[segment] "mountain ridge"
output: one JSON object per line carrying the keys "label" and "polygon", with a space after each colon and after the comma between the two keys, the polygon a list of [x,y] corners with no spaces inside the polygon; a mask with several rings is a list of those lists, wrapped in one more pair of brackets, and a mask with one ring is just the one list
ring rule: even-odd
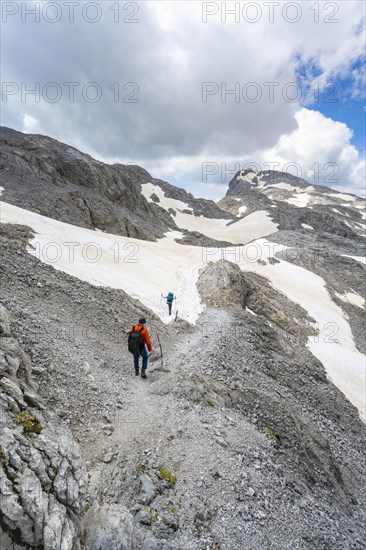
{"label": "mountain ridge", "polygon": [[[0,324],[0,451],[1,499],[0,543],[2,550],[45,547],[49,550],[94,550],[118,548],[129,550],[235,550],[250,549],[297,550],[362,549],[366,539],[365,408],[362,393],[366,349],[365,324],[365,243],[358,205],[311,204],[309,197],[294,200],[314,186],[263,185],[263,189],[242,188],[239,172],[219,206],[156,179],[140,168],[123,167],[122,173],[82,155],[74,161],[75,185],[66,171],[68,154],[41,148],[27,135],[31,155],[21,147],[24,138],[15,134],[18,148],[2,144],[1,163],[4,191],[1,207],[0,244],[2,258]],[[125,334],[142,314],[146,317],[153,345],[146,381],[135,376]],[[100,224],[75,204],[75,193],[94,212],[103,207]],[[171,290],[177,295],[171,318],[161,294]],[[54,443],[58,428],[62,437]]]}
{"label": "mountain ridge", "polygon": [[[166,198],[184,203],[181,208],[197,217],[203,216],[212,219],[225,219],[232,224],[258,210],[266,210],[280,229],[297,230],[307,226],[357,240],[359,235],[364,236],[366,227],[361,210],[366,204],[363,199],[320,186],[315,186],[288,173],[273,171],[256,172],[252,170],[239,171],[230,182],[226,196],[216,203],[206,199],[196,199],[191,193],[151,176],[146,170],[136,165],[105,164],[74,148],[46,136],[26,135],[2,126],[0,143],[1,173],[4,200],[18,206],[25,207],[43,215],[80,226],[141,239],[154,240],[163,237],[166,231],[179,230],[189,234],[192,230],[177,225],[175,209],[161,208],[159,197],[141,192],[142,187],[150,184],[161,190]],[[310,198],[315,203],[309,205],[308,210],[301,210],[302,204],[296,204],[296,199],[303,199],[304,193],[298,193],[298,189],[315,191]],[[357,206],[343,201],[342,197],[355,197]],[[195,239],[188,236],[191,245]],[[317,203],[320,199],[326,202]]]}

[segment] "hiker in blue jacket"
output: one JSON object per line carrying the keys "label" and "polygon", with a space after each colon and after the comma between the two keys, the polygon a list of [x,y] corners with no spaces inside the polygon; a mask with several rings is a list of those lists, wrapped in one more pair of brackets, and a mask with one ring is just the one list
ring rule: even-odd
{"label": "hiker in blue jacket", "polygon": [[163,296],[163,294],[162,293],[162,297],[167,300],[167,303],[169,311],[169,315],[171,315],[173,300],[176,299],[176,298],[172,292],[168,292],[167,296]]}

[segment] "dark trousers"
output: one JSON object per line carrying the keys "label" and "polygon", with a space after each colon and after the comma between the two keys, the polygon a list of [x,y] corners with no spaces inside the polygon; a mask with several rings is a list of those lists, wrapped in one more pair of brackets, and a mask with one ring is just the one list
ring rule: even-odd
{"label": "dark trousers", "polygon": [[135,353],[134,356],[134,365],[135,369],[138,369],[139,367],[139,358],[141,355],[142,359],[142,371],[146,371],[148,362],[148,353],[146,347],[146,345],[140,353]]}
{"label": "dark trousers", "polygon": [[169,310],[169,315],[171,315],[172,307],[172,302],[167,302]]}

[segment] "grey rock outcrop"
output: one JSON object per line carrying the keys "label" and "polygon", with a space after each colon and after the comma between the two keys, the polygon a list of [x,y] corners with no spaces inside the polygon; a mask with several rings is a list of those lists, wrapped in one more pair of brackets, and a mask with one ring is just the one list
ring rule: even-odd
{"label": "grey rock outcrop", "polygon": [[315,231],[319,234],[330,234],[340,236],[351,240],[360,242],[365,234],[361,210],[365,208],[365,201],[359,197],[352,195],[345,195],[331,188],[321,185],[312,185],[303,179],[284,172],[272,171],[257,172],[249,170],[239,171],[230,182],[226,196],[218,202],[218,206],[229,212],[234,216],[245,217],[258,210],[269,210],[272,220],[277,224],[278,230]]}
{"label": "grey rock outcrop", "polygon": [[78,517],[83,509],[86,490],[86,469],[78,447],[69,431],[55,414],[47,411],[37,393],[37,387],[32,381],[32,366],[29,357],[23,353],[17,340],[12,337],[9,314],[1,304],[0,309],[0,366],[1,370],[0,391],[0,423],[1,427],[0,446],[0,498],[2,550],[11,550],[19,547],[36,548],[43,547],[51,550],[71,549],[78,524]]}
{"label": "grey rock outcrop", "polygon": [[191,208],[195,216],[203,216],[215,219],[232,219],[232,217],[229,213],[222,209],[213,201],[201,198],[196,198],[190,193],[181,188],[179,188],[161,180],[155,180],[163,191],[166,197],[181,201]]}
{"label": "grey rock outcrop", "polygon": [[72,147],[45,136],[23,134],[2,126],[0,143],[1,157],[0,168],[4,190],[3,199],[15,205],[61,221],[92,229],[97,229],[139,239],[154,240],[170,228],[176,228],[173,218],[155,203],[148,203],[141,193],[141,184],[153,180],[147,171],[136,165],[105,164],[96,160]]}
{"label": "grey rock outcrop", "polygon": [[201,298],[206,305],[212,307],[236,307],[245,308],[245,302],[251,287],[247,284],[245,276],[238,265],[232,263],[224,260],[216,262],[209,262],[205,267],[200,270],[199,277],[197,285]]}
{"label": "grey rock outcrop", "polygon": [[139,541],[136,535],[132,516],[125,506],[118,504],[109,504],[100,506],[96,501],[88,512],[83,522],[84,534],[82,537],[83,547],[87,550],[134,550],[139,548]]}
{"label": "grey rock outcrop", "polygon": [[225,247],[229,247],[232,246],[232,243],[227,241],[219,241],[215,239],[208,237],[201,233],[194,231],[183,231],[184,234],[182,238],[174,240],[177,242],[186,245],[215,248],[217,249]]}

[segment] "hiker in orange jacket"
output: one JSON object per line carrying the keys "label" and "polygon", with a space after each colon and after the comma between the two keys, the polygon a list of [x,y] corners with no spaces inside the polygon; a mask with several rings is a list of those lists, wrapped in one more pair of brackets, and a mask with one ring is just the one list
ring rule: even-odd
{"label": "hiker in orange jacket", "polygon": [[144,346],[142,350],[138,353],[134,353],[133,357],[134,359],[135,375],[138,376],[139,374],[139,357],[142,356],[142,362],[141,377],[146,379],[146,372],[148,364],[148,351],[151,352],[152,348],[151,342],[148,330],[145,326],[147,320],[143,317],[139,319],[139,323],[128,332],[140,332],[144,342]]}

